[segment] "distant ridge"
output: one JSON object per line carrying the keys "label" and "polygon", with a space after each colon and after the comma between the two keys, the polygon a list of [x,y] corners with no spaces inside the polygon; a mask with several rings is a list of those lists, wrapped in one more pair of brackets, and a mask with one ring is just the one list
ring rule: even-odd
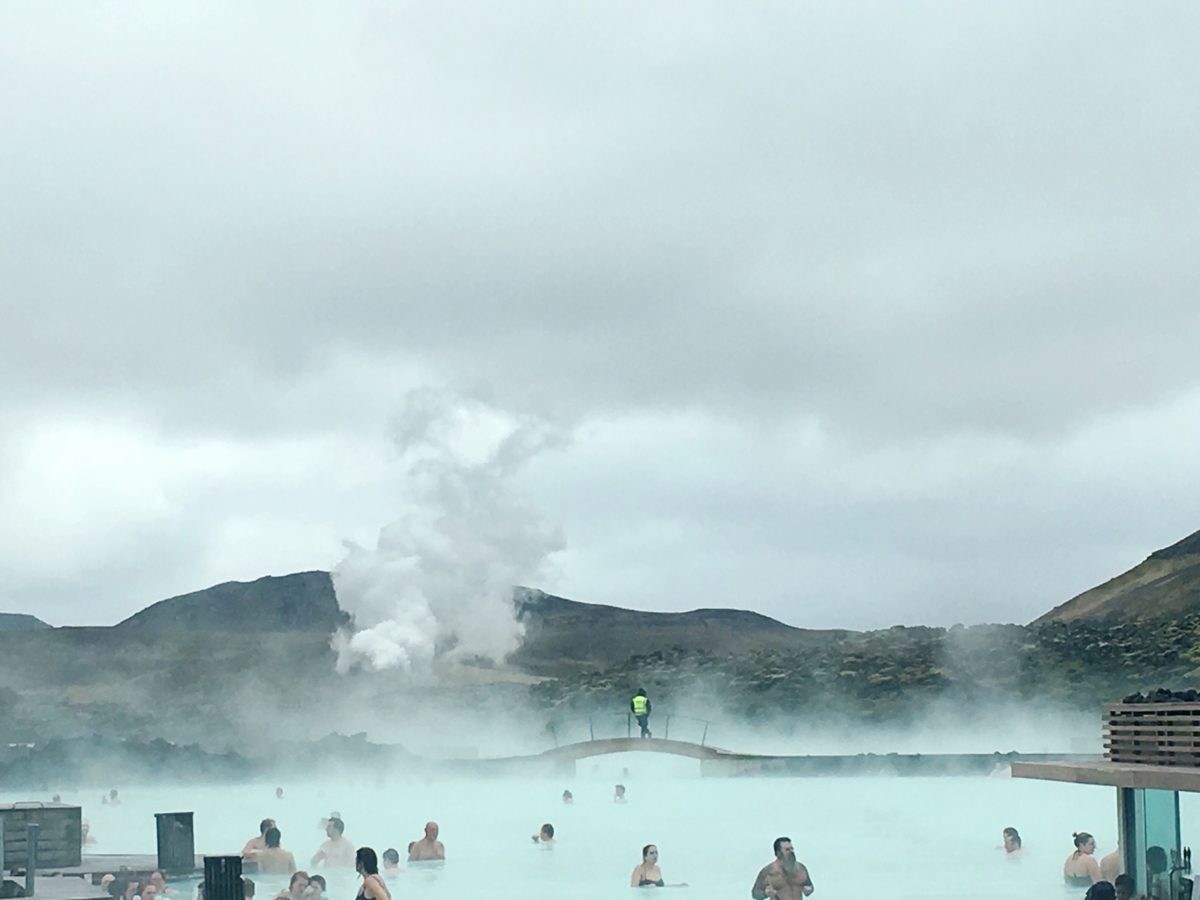
{"label": "distant ridge", "polygon": [[324,571],[311,571],[279,576],[267,576],[251,582],[227,582],[209,588],[157,602],[118,624],[115,629],[172,633],[201,631],[250,633],[257,632],[332,632],[350,620],[338,605],[330,574]]}
{"label": "distant ridge", "polygon": [[31,615],[23,614],[0,613],[0,631],[28,631],[48,629],[53,628],[49,624]]}
{"label": "distant ridge", "polygon": [[1140,564],[1120,575],[1067,601],[1035,620],[1033,625],[1055,621],[1131,621],[1178,617],[1183,615],[1200,613],[1200,530],[1170,546],[1154,552]]}
{"label": "distant ridge", "polygon": [[845,631],[821,631],[797,628],[752,611],[733,609],[702,609],[685,612],[648,612],[575,601],[520,587],[513,596],[519,618],[526,625],[525,639],[509,661],[524,667],[547,671],[546,665],[569,667],[580,666],[604,667],[624,661],[631,656],[676,651],[712,653],[722,655],[767,649],[800,648],[821,643]]}

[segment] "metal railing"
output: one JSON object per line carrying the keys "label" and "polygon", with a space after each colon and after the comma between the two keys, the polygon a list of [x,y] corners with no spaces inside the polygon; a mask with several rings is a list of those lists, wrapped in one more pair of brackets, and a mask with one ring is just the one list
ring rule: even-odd
{"label": "metal railing", "polygon": [[[546,730],[550,735],[556,748],[564,744],[620,737],[632,738],[634,733],[635,719],[631,712],[626,714],[594,715],[573,720],[552,720],[547,723]],[[706,746],[707,735],[711,722],[702,718],[672,713],[660,717],[663,722],[663,738],[669,740],[672,722],[676,723],[677,736],[681,723],[695,723],[700,733],[699,740],[691,739],[701,746]],[[623,718],[625,728],[622,736],[620,725]],[[675,739],[687,741],[686,737]],[[584,730],[586,723],[586,738]]]}

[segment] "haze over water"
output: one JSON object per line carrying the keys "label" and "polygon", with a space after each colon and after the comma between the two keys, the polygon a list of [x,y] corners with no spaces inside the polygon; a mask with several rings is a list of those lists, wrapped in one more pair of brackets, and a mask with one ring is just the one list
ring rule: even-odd
{"label": "haze over water", "polygon": [[[197,852],[213,854],[237,853],[265,816],[275,818],[299,866],[313,872],[306,863],[324,838],[318,820],[339,811],[354,844],[404,851],[428,819],[438,820],[448,853],[445,866],[407,869],[389,882],[394,897],[459,897],[471,894],[516,900],[530,897],[629,898],[629,878],[645,843],[656,843],[666,882],[689,882],[683,896],[697,900],[746,898],[758,869],[770,860],[772,839],[789,834],[813,876],[817,898],[1063,898],[1083,895],[1062,885],[1061,868],[1073,831],[1088,830],[1097,837],[1098,857],[1116,845],[1115,799],[1113,789],[999,778],[700,778],[694,761],[625,753],[581,762],[575,778],[431,781],[395,778],[284,784],[285,798],[276,800],[273,784],[202,787],[121,787],[121,806],[100,806],[101,791],[63,792],[63,802],[80,802],[99,842],[88,849],[95,853],[155,853],[154,812],[194,811]],[[348,870],[327,870],[330,900],[350,900],[357,891],[357,878]],[[1013,861],[996,849],[1002,827],[1018,827],[1029,855]],[[535,846],[529,837],[547,820],[556,826],[558,842],[552,849]],[[254,876],[258,897],[268,900],[285,884],[284,876]],[[1200,801],[1183,795],[1184,839],[1200,819]],[[620,781],[628,786],[628,804],[612,803],[613,784]],[[573,805],[560,802],[564,787],[574,792]],[[0,802],[32,799],[23,793],[3,796]],[[193,898],[196,878],[180,900]]]}

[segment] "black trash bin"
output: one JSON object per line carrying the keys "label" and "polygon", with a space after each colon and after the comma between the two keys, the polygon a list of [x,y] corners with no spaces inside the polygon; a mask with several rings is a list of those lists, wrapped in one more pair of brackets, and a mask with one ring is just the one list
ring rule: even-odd
{"label": "black trash bin", "polygon": [[204,900],[244,900],[244,889],[242,881],[242,860],[240,856],[204,856]]}
{"label": "black trash bin", "polygon": [[158,867],[166,875],[184,875],[192,873],[195,868],[195,857],[192,812],[155,813],[157,828]]}

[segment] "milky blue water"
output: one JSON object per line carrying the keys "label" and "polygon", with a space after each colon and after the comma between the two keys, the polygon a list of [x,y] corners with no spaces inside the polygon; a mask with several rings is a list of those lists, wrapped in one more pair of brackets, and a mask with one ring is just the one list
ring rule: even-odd
{"label": "milky blue water", "polygon": [[[346,820],[346,836],[357,845],[405,850],[429,818],[439,822],[448,857],[443,867],[411,868],[390,881],[394,897],[447,898],[471,894],[501,898],[629,898],[629,878],[645,843],[657,843],[665,879],[691,885],[674,891],[694,900],[746,899],[758,869],[771,860],[771,841],[789,835],[814,878],[817,898],[1065,898],[1083,895],[1061,885],[1061,864],[1071,849],[1071,832],[1085,830],[1096,835],[1099,858],[1116,842],[1115,789],[1004,778],[941,778],[701,779],[694,761],[627,753],[582,762],[574,779],[432,781],[405,777],[283,784],[284,798],[274,797],[275,783],[229,787],[142,787],[120,784],[121,806],[101,805],[101,792],[63,792],[63,801],[80,803],[99,842],[88,849],[96,853],[155,853],[155,812],[194,811],[197,852],[236,855],[264,817],[276,818],[288,848],[305,869],[323,838],[319,820],[336,810]],[[326,871],[332,900],[352,900],[359,884],[352,871]],[[1029,853],[1011,860],[996,848],[1005,826],[1018,827]],[[1200,803],[1184,795],[1184,843],[1200,824]],[[552,848],[536,847],[529,837],[547,820],[555,825],[559,842]],[[259,897],[268,900],[285,885],[285,876],[256,876]],[[619,780],[627,786],[627,804],[612,803],[613,785]],[[0,802],[50,797],[9,793]],[[564,787],[575,793],[572,806],[561,802]]]}

